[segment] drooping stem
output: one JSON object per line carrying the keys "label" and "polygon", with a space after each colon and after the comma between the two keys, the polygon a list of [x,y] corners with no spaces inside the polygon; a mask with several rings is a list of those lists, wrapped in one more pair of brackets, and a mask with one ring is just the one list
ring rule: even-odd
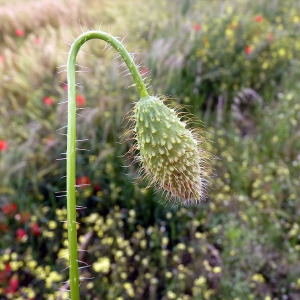
{"label": "drooping stem", "polygon": [[70,49],[68,58],[67,67],[68,93],[68,119],[67,142],[67,215],[68,233],[69,255],[69,262],[70,298],[73,300],[79,300],[79,283],[78,260],[76,210],[76,156],[76,94],[75,67],[77,54],[81,46],[87,41],[93,39],[99,39],[103,40],[117,50],[126,64],[132,76],[141,98],[149,96],[145,85],[136,65],[135,64],[131,56],[119,40],[109,34],[102,31],[89,31],[79,36],[73,43]]}

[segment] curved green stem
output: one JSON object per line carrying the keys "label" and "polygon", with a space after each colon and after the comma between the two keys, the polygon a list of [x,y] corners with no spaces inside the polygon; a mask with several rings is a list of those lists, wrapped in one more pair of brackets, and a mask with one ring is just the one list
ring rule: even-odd
{"label": "curved green stem", "polygon": [[69,272],[70,284],[70,298],[73,300],[79,300],[79,285],[78,262],[77,236],[76,221],[76,198],[75,194],[76,180],[76,97],[75,66],[77,53],[82,45],[87,41],[93,39],[100,39],[105,41],[118,51],[130,71],[141,98],[149,96],[145,85],[136,65],[135,64],[131,56],[122,44],[121,42],[109,34],[101,31],[89,31],[79,36],[73,43],[70,50],[67,64],[68,96],[68,119],[67,142],[67,215],[68,233],[69,255],[69,262],[70,268]]}

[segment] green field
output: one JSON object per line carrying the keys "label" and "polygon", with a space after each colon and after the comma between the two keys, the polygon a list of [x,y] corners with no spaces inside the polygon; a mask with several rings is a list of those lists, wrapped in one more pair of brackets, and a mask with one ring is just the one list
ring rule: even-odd
{"label": "green field", "polygon": [[85,208],[77,212],[80,268],[80,276],[86,278],[80,286],[81,299],[125,300],[129,299],[172,300],[230,299],[300,300],[300,63],[300,2],[296,0],[277,1],[223,0],[165,0],[99,1],[43,0],[10,1],[1,0],[0,5],[0,285],[0,299],[68,299],[68,275],[65,184],[66,121],[67,79],[65,71],[69,46],[84,30],[100,29],[123,39],[127,50],[132,51],[152,95],[166,95],[169,107],[178,107],[196,116],[193,126],[198,126],[208,143],[205,147],[212,154],[211,167],[214,171],[206,200],[199,204],[185,207],[166,201],[165,196],[138,178],[137,166],[125,155],[132,145],[126,137],[128,116],[138,98],[132,80],[115,52],[100,41],[88,41],[78,55],[77,96],[78,115],[77,120],[78,139],[83,140],[78,147],[89,151],[77,151],[77,184],[88,184],[77,190],[77,203]]}

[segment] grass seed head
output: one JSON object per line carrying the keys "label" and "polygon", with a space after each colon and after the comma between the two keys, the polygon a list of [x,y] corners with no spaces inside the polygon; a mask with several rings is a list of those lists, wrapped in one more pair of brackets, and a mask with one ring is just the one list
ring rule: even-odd
{"label": "grass seed head", "polygon": [[179,203],[185,205],[196,203],[205,198],[207,183],[207,176],[203,169],[208,154],[200,148],[201,139],[192,131],[187,128],[185,123],[180,119],[174,110],[166,106],[161,99],[151,96],[142,98],[136,105],[135,110],[135,130],[137,145],[139,152],[139,159],[141,163],[142,172],[147,179],[153,184],[166,191],[169,198],[179,200]]}

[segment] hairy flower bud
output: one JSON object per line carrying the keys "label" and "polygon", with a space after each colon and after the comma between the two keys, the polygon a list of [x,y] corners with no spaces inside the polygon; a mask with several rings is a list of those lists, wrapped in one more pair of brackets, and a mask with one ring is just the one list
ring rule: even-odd
{"label": "hairy flower bud", "polygon": [[135,116],[136,122],[135,127],[137,146],[144,175],[150,180],[150,184],[155,184],[160,188],[166,190],[168,195],[172,198],[178,199],[184,205],[199,201],[205,197],[206,181],[204,177],[202,168],[205,157],[199,147],[199,138],[190,130],[186,128],[186,124],[178,117],[174,109],[167,107],[159,98],[152,96],[142,98],[136,105],[135,110]]}

